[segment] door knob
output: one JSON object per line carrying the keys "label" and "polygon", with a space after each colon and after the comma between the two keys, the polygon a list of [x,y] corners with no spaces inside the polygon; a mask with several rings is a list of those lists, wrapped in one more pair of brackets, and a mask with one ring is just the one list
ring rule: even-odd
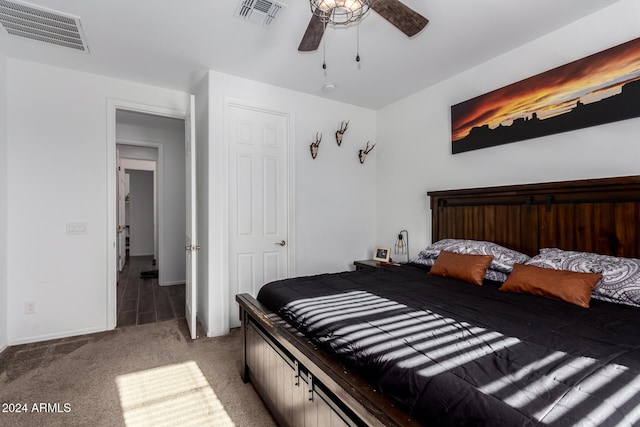
{"label": "door knob", "polygon": [[285,246],[286,244],[285,240],[280,241],[282,242],[277,242],[275,243],[276,245]]}

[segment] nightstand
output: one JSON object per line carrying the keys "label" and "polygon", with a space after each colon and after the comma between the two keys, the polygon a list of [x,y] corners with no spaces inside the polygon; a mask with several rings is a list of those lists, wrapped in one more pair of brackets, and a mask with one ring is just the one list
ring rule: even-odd
{"label": "nightstand", "polygon": [[376,261],[371,259],[365,260],[354,261],[354,266],[356,267],[356,271],[369,269],[382,268],[386,268],[399,266],[399,264],[391,263],[387,264]]}

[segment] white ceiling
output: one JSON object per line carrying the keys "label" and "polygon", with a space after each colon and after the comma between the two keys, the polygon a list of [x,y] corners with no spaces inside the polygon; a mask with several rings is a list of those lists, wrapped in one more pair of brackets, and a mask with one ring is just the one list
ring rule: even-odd
{"label": "white ceiling", "polygon": [[[330,29],[325,32],[327,71],[322,70],[322,47],[314,53],[298,53],[297,48],[311,15],[307,0],[283,0],[287,5],[279,14],[270,29],[233,17],[239,0],[185,0],[180,2],[164,0],[32,0],[33,4],[80,17],[90,50],[88,54],[13,37],[0,30],[0,49],[9,56],[190,92],[209,69],[366,107],[377,109],[498,55],[614,3],[619,0],[403,0],[405,4],[427,17],[431,22],[425,30],[411,40],[373,11],[360,23],[360,64],[356,64],[356,28]],[[322,92],[322,85],[332,82],[337,88],[331,93]]]}

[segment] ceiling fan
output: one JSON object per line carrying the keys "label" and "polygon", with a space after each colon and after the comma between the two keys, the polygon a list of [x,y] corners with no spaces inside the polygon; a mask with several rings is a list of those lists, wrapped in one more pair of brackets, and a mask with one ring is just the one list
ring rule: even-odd
{"label": "ceiling fan", "polygon": [[[366,8],[362,14],[358,19],[370,8],[396,27],[410,38],[418,33],[427,26],[429,20],[405,5],[400,0],[362,0],[358,3],[365,3]],[[340,8],[344,9],[347,6],[336,6],[332,9],[327,11],[321,8],[314,8],[312,0],[312,8],[313,14],[303,37],[297,51],[305,52],[314,51],[318,49],[326,27],[331,20],[332,23],[331,15],[334,9]],[[339,2],[337,1],[329,2],[334,4]]]}

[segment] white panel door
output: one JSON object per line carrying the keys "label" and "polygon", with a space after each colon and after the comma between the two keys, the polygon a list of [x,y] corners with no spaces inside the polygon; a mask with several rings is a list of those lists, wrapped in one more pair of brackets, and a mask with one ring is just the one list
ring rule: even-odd
{"label": "white panel door", "polygon": [[288,276],[288,182],[287,159],[288,145],[287,116],[231,105],[229,109],[229,289],[229,319],[231,327],[239,326],[238,311],[234,296],[239,293],[249,293],[255,296],[262,285]]}
{"label": "white panel door", "polygon": [[185,315],[192,340],[196,338],[197,283],[197,251],[200,247],[197,245],[196,196],[195,129],[194,112],[195,98],[191,94],[189,108],[185,120],[185,147],[186,197],[186,252]]}

